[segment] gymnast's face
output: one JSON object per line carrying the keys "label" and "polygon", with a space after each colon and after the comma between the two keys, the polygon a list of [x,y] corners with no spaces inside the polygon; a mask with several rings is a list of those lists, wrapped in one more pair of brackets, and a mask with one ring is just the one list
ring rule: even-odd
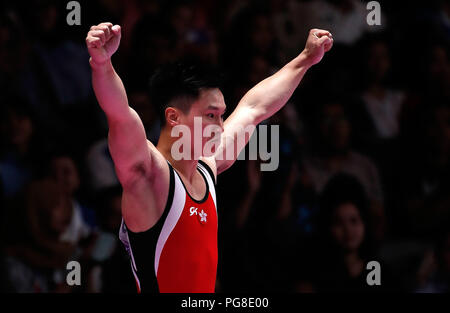
{"label": "gymnast's face", "polygon": [[188,126],[191,132],[191,151],[195,152],[194,145],[196,142],[201,143],[201,148],[202,156],[209,156],[213,154],[220,143],[220,136],[223,131],[223,117],[226,107],[222,92],[217,88],[212,89],[205,89],[201,91],[197,100],[191,104],[191,109],[185,114],[180,112],[180,124]]}

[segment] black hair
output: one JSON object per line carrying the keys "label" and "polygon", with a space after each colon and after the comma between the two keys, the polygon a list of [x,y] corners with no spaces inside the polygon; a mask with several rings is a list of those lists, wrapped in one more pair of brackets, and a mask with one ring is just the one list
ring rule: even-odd
{"label": "black hair", "polygon": [[44,156],[44,161],[40,169],[40,176],[45,177],[52,173],[52,165],[55,160],[61,158],[67,158],[71,159],[74,163],[76,168],[80,175],[82,174],[81,172],[83,169],[83,152],[76,149],[77,148],[72,146],[68,143],[50,142],[47,148],[42,152]]}
{"label": "black hair", "polygon": [[[8,125],[9,121],[12,116],[16,116],[22,118],[26,118],[30,119],[33,125],[33,133],[31,137],[31,146],[36,143],[37,132],[39,131],[40,127],[37,123],[36,115],[30,103],[23,98],[12,93],[8,93],[1,96],[0,103],[0,156],[10,148],[9,142],[9,138],[6,137],[6,126]],[[33,153],[29,153],[29,156],[33,156]]]}
{"label": "black hair", "polygon": [[366,230],[364,239],[359,249],[360,256],[364,258],[370,257],[374,252],[374,242],[369,211],[369,201],[363,186],[354,176],[343,173],[338,173],[329,180],[320,196],[319,205],[318,228],[320,240],[325,243],[330,253],[336,252],[337,248],[333,242],[330,232],[331,227],[335,210],[341,205],[347,203],[351,203],[357,208]]}
{"label": "black hair", "polygon": [[[180,109],[183,113],[188,113],[192,104],[199,96],[202,89],[222,88],[223,77],[217,69],[199,63],[194,60],[184,60],[165,65],[159,68],[150,79],[150,84],[149,89],[151,101],[158,113],[162,126],[166,124],[165,111],[167,107],[172,106]],[[177,100],[188,100],[186,101],[175,101]]]}

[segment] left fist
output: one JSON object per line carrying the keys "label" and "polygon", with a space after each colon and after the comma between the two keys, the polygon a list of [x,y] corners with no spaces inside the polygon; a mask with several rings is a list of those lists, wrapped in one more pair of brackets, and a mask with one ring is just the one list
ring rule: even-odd
{"label": "left fist", "polygon": [[329,31],[318,29],[311,29],[308,36],[305,48],[303,52],[309,61],[311,65],[315,65],[321,61],[325,53],[331,49],[333,45],[333,39],[332,35]]}

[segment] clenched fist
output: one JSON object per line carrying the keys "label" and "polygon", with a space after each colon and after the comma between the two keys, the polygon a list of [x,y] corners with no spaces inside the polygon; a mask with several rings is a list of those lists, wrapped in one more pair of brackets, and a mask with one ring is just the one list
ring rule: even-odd
{"label": "clenched fist", "polygon": [[100,64],[104,63],[109,60],[118,48],[120,42],[121,34],[121,29],[119,25],[114,25],[114,27],[112,23],[101,23],[96,26],[92,26],[89,31],[86,38],[86,42],[91,59],[91,63]]}
{"label": "clenched fist", "polygon": [[333,43],[333,39],[332,35],[329,31],[318,29],[311,29],[307,40],[305,48],[303,52],[306,56],[311,65],[315,65],[321,61],[325,53],[329,51],[332,47]]}

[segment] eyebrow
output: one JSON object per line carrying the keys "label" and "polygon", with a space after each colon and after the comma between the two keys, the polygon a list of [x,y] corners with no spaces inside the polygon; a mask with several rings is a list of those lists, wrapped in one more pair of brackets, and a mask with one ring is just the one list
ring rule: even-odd
{"label": "eyebrow", "polygon": [[[219,107],[213,105],[209,105],[207,109],[216,110],[220,110]],[[227,107],[226,106],[223,113],[225,113],[227,111]]]}

